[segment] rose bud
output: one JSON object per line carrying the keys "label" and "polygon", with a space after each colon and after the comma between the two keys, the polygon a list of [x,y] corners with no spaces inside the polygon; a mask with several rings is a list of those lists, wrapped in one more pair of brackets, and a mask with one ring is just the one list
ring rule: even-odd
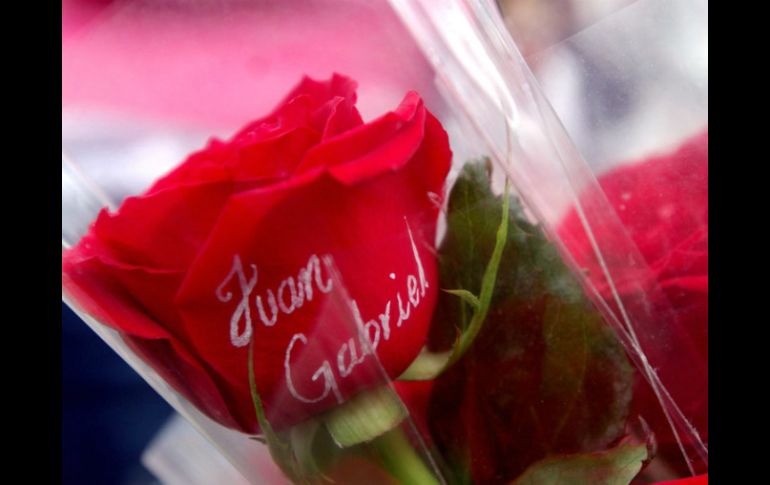
{"label": "rose bud", "polygon": [[424,344],[439,288],[434,250],[437,218],[451,158],[447,135],[416,93],[409,93],[395,110],[364,124],[356,108],[356,82],[335,74],[329,81],[319,82],[305,78],[270,115],[252,122],[227,141],[212,140],[206,148],[194,154],[140,196],[128,198],[114,214],[104,209],[79,244],[63,253],[63,286],[83,310],[121,333],[126,343],[176,390],[208,416],[229,427],[255,434],[259,429],[249,385],[248,352],[253,345],[255,382],[271,425],[279,431],[339,405],[364,390],[385,384],[385,377],[396,378],[409,366]]}

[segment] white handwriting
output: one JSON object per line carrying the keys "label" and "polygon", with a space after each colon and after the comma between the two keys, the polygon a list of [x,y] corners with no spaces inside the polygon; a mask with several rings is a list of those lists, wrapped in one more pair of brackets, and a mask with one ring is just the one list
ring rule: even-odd
{"label": "white handwriting", "polygon": [[344,400],[340,392],[328,361],[324,361],[320,367],[315,371],[311,378],[311,382],[316,382],[322,375],[324,378],[324,389],[320,395],[314,398],[309,398],[301,395],[294,386],[291,370],[291,359],[292,351],[297,341],[301,341],[303,344],[307,344],[307,339],[304,334],[298,333],[293,336],[286,351],[284,366],[287,386],[291,395],[302,402],[309,403],[319,402],[328,396],[331,390],[340,405]]}
{"label": "white handwriting", "polygon": [[[320,293],[328,293],[332,290],[333,282],[329,275],[325,281],[321,269],[322,259],[328,273],[332,264],[332,258],[327,255],[320,258],[314,254],[309,257],[306,266],[300,269],[295,282],[295,278],[290,276],[281,281],[276,292],[271,289],[267,289],[265,298],[268,308],[266,312],[265,304],[261,295],[255,295],[255,305],[260,319],[265,326],[270,327],[276,325],[280,313],[289,314],[302,307],[305,301],[312,301],[314,295],[313,290],[313,282]],[[250,299],[257,282],[257,266],[251,263],[252,276],[247,279],[240,256],[236,254],[233,258],[233,264],[228,274],[215,291],[216,296],[219,301],[225,303],[231,301],[233,297],[232,291],[223,292],[227,286],[236,278],[241,297],[231,317],[230,324],[230,341],[236,347],[243,347],[249,344],[252,334],[252,325]],[[243,332],[240,331],[240,323],[243,319]]]}
{"label": "white handwriting", "polygon": [[[327,360],[323,360],[310,377],[310,382],[323,382],[323,389],[317,396],[308,396],[300,393],[295,384],[295,376],[292,366],[297,364],[298,344],[309,345],[305,333],[294,333],[286,349],[284,363],[285,378],[289,392],[296,399],[305,403],[317,403],[332,394],[339,404],[345,401],[340,391],[336,374],[343,378],[350,376],[355,368],[376,351],[381,342],[390,340],[394,330],[400,328],[407,321],[424,298],[429,285],[411,229],[405,217],[406,225],[415,264],[415,274],[406,274],[404,292],[395,292],[396,308],[392,304],[393,298],[385,302],[382,312],[368,319],[363,317],[356,300],[349,301],[358,336],[347,340],[338,348],[335,367]],[[296,275],[283,278],[275,289],[265,289],[262,294],[254,294],[257,283],[257,265],[249,264],[250,272],[245,271],[240,256],[236,254],[229,272],[214,292],[221,303],[231,302],[236,295],[226,288],[237,287],[239,298],[230,319],[230,341],[236,348],[248,345],[254,332],[252,318],[252,301],[261,322],[267,327],[272,327],[279,323],[280,315],[289,315],[302,308],[308,302],[332,291],[333,285],[331,274],[333,263],[331,256],[327,255],[320,257],[315,254],[310,256],[305,266],[299,269]],[[396,274],[391,272],[383,276],[396,281]],[[392,328],[391,323],[395,317],[392,311],[399,315]],[[326,268],[324,276],[322,266]]]}

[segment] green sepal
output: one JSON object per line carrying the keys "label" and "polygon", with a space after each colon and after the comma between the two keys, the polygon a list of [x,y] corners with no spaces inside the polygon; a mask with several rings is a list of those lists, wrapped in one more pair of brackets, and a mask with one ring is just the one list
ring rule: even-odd
{"label": "green sepal", "polygon": [[409,438],[402,427],[397,427],[374,439],[370,444],[366,445],[366,452],[402,485],[438,485],[445,483],[437,478],[437,471],[426,464]]}
{"label": "green sepal", "polygon": [[[442,373],[446,369],[453,354],[453,350],[442,352],[430,352],[424,347],[420,354],[398,378],[399,381],[414,381],[431,380]],[[453,348],[459,348],[459,338]]]}
{"label": "green sepal", "polygon": [[480,309],[481,305],[479,298],[468,290],[460,289],[445,289],[441,291],[460,297],[462,300],[470,305],[474,311],[478,311]]}
{"label": "green sepal", "polygon": [[254,440],[266,444],[273,460],[281,469],[286,476],[295,483],[305,484],[316,483],[319,478],[329,480],[323,473],[314,453],[314,444],[324,431],[320,423],[312,419],[294,426],[286,432],[276,433],[268,421],[257,389],[254,369],[253,338],[249,345],[248,354],[248,369],[250,390],[256,416],[263,434],[259,436],[249,437]]}
{"label": "green sepal", "polygon": [[406,417],[408,413],[393,390],[386,385],[375,389],[364,391],[330,411],[323,418],[325,426],[335,443],[342,448],[346,448],[372,440],[399,426]]}

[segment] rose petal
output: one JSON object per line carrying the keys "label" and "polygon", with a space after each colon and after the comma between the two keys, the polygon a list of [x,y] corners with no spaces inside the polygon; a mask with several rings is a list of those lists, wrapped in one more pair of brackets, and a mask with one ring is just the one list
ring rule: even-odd
{"label": "rose petal", "polygon": [[[356,333],[350,313],[330,310],[326,297],[315,287],[315,298],[290,314],[280,313],[274,326],[266,326],[258,314],[254,299],[259,295],[266,309],[267,289],[276,292],[286,277],[296,277],[313,255],[331,254],[351,297],[356,300],[363,321],[380,321],[380,314],[388,314],[390,339],[384,337],[385,330],[380,325],[379,357],[386,372],[394,378],[409,365],[424,343],[436,294],[436,267],[431,251],[438,208],[428,195],[421,175],[427,171],[449,170],[449,149],[431,151],[416,149],[408,151],[415,155],[399,170],[391,170],[353,186],[343,185],[321,170],[306,172],[288,182],[239,194],[229,201],[203,250],[191,268],[176,299],[194,346],[234,390],[232,395],[247,396],[246,348],[234,346],[230,334],[231,318],[244,293],[236,279],[227,280],[237,254],[246,281],[253,277],[256,266],[256,283],[247,300],[255,336],[255,352],[258,358],[257,383],[275,427],[283,426],[335,405],[334,396],[328,393],[319,403],[302,403],[286,389],[284,360],[290,341],[299,332],[308,337],[304,362],[292,366],[299,392],[317,397],[324,388],[322,382],[311,383],[311,375],[326,359],[332,365],[341,394],[347,397],[363,387],[375,384],[369,377],[341,376],[337,369],[338,348]],[[406,277],[419,278],[419,270],[414,253],[416,247],[429,287],[405,324],[398,328],[398,296],[404,304],[408,298]],[[429,189],[441,194],[443,180],[429,176],[437,184]],[[249,402],[245,402],[243,416],[254,415]],[[236,330],[243,333],[246,324],[240,319]],[[428,147],[439,145],[442,139],[429,141]],[[219,287],[231,294],[226,300],[223,290],[216,294]],[[328,269],[323,269],[323,279],[328,278]],[[358,163],[368,164],[370,159],[360,159]],[[322,349],[320,341],[332,347]],[[409,230],[416,246],[412,248]]]}
{"label": "rose petal", "polygon": [[116,213],[110,214],[105,210],[101,212],[92,228],[92,233],[114,260],[137,266],[157,269],[182,271],[187,268],[209,234],[227,200],[235,193],[255,187],[256,183],[217,182],[208,184],[182,185],[157,191],[144,196],[128,198]]}
{"label": "rose petal", "polygon": [[316,130],[303,126],[299,126],[278,136],[262,139],[255,135],[255,139],[241,140],[236,141],[236,155],[225,164],[231,171],[233,179],[238,181],[257,180],[272,178],[286,178],[292,174],[301,161],[306,151],[315,145],[320,141],[320,134]]}
{"label": "rose petal", "polygon": [[179,331],[179,317],[170,304],[184,274],[173,271],[161,271],[131,266],[110,259],[106,256],[96,256],[88,253],[92,245],[83,243],[70,251],[63,257],[63,287],[84,311],[102,323],[120,332],[124,342],[168,382],[174,388],[211,418],[231,427],[244,428],[243,424],[237,422],[217,384],[212,379],[213,375],[196,356],[191,353],[184,343],[187,339]]}
{"label": "rose petal", "polygon": [[654,485],[708,485],[708,474],[704,474],[698,476],[681,479],[662,482],[658,482]]}
{"label": "rose petal", "polygon": [[[413,93],[385,120],[364,126],[355,105],[355,81],[337,75],[324,83],[305,78],[270,115],[252,122],[227,142],[213,140],[141,196],[127,199],[116,213],[102,212],[81,244],[63,254],[63,280],[67,291],[93,316],[123,333],[125,341],[178,391],[214,420],[250,433],[258,430],[248,382],[245,347],[233,345],[233,336],[244,329],[235,308],[241,300],[238,278],[227,280],[236,255],[243,260],[246,281],[252,264],[258,265],[259,275],[254,292],[276,291],[289,276],[312,263],[311,253],[333,256],[347,288],[326,295],[320,286],[329,284],[331,268],[319,265],[314,301],[305,293],[304,307],[281,314],[281,323],[268,327],[259,322],[253,294],[249,301],[256,337],[258,390],[265,398],[269,418],[278,427],[291,425],[363,389],[381,382],[383,374],[376,359],[368,358],[369,365],[350,366],[351,362],[364,362],[366,345],[358,344],[354,355],[348,346],[347,363],[352,374],[338,372],[337,379],[349,378],[327,400],[307,405],[289,392],[284,377],[284,359],[290,339],[302,331],[308,341],[292,364],[300,393],[323,391],[325,376],[307,374],[326,360],[330,373],[340,369],[338,347],[360,337],[347,294],[359,300],[360,324],[378,328],[377,352],[391,378],[402,372],[423,345],[436,293],[434,246],[438,204],[451,158],[446,134]],[[327,157],[297,171],[309,152],[336,143]],[[411,310],[400,327],[397,298]]]}
{"label": "rose petal", "polygon": [[[327,130],[331,132],[348,129],[361,124],[361,119],[355,107],[357,83],[350,79],[336,74],[328,81],[317,81],[305,76],[301,81],[270,115],[250,123],[233,137],[233,143],[244,144],[277,138],[299,128],[310,129],[319,135],[326,134]],[[337,104],[342,105],[338,114],[336,109]]]}
{"label": "rose petal", "polygon": [[[620,234],[597,231],[594,236],[611,252],[604,257],[612,261],[618,290],[632,316],[637,313],[654,315],[657,323],[649,328],[637,328],[637,333],[650,361],[677,404],[705,442],[708,438],[707,416],[708,401],[708,131],[704,130],[670,153],[654,156],[633,165],[624,165],[602,176],[599,183],[628,233],[650,268],[622,267],[623,254],[611,254],[612,248],[623,246],[612,241],[622,238]],[[644,416],[656,435],[661,455],[686,471],[674,437],[655,395],[646,383],[639,379],[634,395],[633,412]],[[564,221],[560,229],[566,244],[579,260],[586,263],[588,272],[608,301],[612,300],[609,286],[602,284],[601,269],[591,255],[593,251],[589,239],[583,235],[577,214],[572,212]]]}
{"label": "rose petal", "polygon": [[212,137],[204,149],[191,154],[185,161],[170,172],[156,181],[145,194],[148,195],[172,187],[185,184],[197,184],[230,180],[231,176],[222,161],[228,157],[232,150],[228,145]]}
{"label": "rose petal", "polygon": [[246,424],[239,422],[228,401],[225,397],[224,391],[212,378],[215,374],[210,371],[201,360],[191,353],[177,341],[164,339],[144,339],[124,334],[123,341],[145,362],[151,363],[153,369],[160,375],[162,379],[210,418],[231,428],[244,429]]}
{"label": "rose petal", "polygon": [[619,217],[648,263],[652,264],[693,233],[707,224],[708,206],[707,202],[708,192],[708,131],[689,140],[674,152],[652,157],[630,166],[623,165],[601,177],[600,184],[611,204],[616,210]]}
{"label": "rose petal", "polygon": [[63,259],[62,274],[62,282],[63,288],[78,305],[87,313],[99,321],[116,329],[147,339],[168,338],[169,334],[167,330],[143,311],[136,300],[98,259],[92,257],[82,258],[76,262],[66,257]]}
{"label": "rose petal", "polygon": [[363,121],[359,113],[354,104],[355,96],[345,98],[337,97],[328,102],[314,113],[314,124],[322,127],[322,141],[330,138],[362,125]]}
{"label": "rose petal", "polygon": [[253,121],[243,128],[226,143],[213,139],[205,149],[193,154],[181,165],[155,183],[148,193],[183,184],[214,183],[224,181],[257,181],[264,178],[273,179],[290,175],[302,159],[303,153],[323,139],[363,124],[355,105],[357,84],[349,78],[335,74],[329,81],[321,82],[305,77],[268,116]]}
{"label": "rose petal", "polygon": [[319,167],[330,167],[330,172],[343,183],[351,184],[387,170],[396,170],[409,161],[419,147],[425,131],[425,111],[422,101],[417,94],[412,92],[407,95],[397,109],[361,127],[348,131],[341,135],[330,139],[309,151],[297,169],[298,173],[310,171]]}

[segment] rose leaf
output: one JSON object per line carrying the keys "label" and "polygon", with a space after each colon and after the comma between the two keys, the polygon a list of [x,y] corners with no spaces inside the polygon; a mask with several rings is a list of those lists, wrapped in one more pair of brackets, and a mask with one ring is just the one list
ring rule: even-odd
{"label": "rose leaf", "polygon": [[648,451],[645,444],[634,444],[625,441],[616,447],[603,452],[553,456],[541,460],[533,464],[518,478],[510,485],[577,485],[581,484],[608,485],[628,485],[639,472],[648,456]]}

